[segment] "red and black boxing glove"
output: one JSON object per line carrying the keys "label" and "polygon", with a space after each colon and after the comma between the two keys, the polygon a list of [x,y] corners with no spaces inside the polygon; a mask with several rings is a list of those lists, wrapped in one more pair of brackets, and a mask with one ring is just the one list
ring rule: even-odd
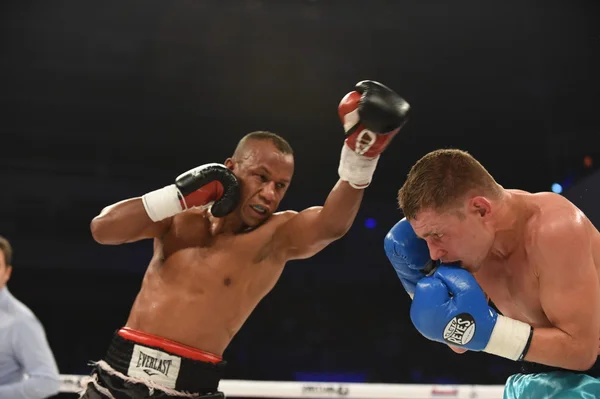
{"label": "red and black boxing glove", "polygon": [[194,168],[182,174],[176,178],[175,183],[157,190],[148,193],[141,197],[149,218],[156,222],[175,215],[188,209],[205,206],[213,202],[210,210],[214,217],[222,217],[232,212],[238,204],[240,197],[240,189],[238,180],[233,173],[223,165],[215,163],[211,163]]}
{"label": "red and black boxing glove", "polygon": [[401,97],[391,89],[378,82],[367,80],[356,83],[356,90],[349,93],[340,101],[338,112],[346,133],[340,164],[338,171],[341,179],[348,181],[354,188],[366,188],[370,183],[380,155],[385,149],[407,120],[410,109],[410,105]]}

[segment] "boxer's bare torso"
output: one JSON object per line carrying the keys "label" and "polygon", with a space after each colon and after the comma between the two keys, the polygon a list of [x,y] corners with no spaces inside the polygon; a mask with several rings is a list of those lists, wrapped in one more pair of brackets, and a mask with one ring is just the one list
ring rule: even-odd
{"label": "boxer's bare torso", "polygon": [[[544,234],[543,229],[556,229],[560,236],[563,226],[575,223],[583,226],[587,240],[585,246],[589,251],[595,267],[595,280],[600,285],[600,234],[583,213],[563,197],[549,193],[532,194],[515,190],[507,190],[521,204],[521,222],[516,223],[515,230],[507,233],[515,236],[515,248],[506,258],[488,258],[474,275],[482,288],[501,312],[506,316],[525,322],[535,327],[551,327],[553,323],[542,306],[540,299],[540,274],[544,272],[544,263],[540,261],[541,255],[553,257],[553,251],[561,246],[570,244],[567,236],[563,242],[554,242],[555,245],[540,245],[539,234]],[[572,264],[567,266],[572,273],[579,273],[586,265]],[[563,234],[569,234],[568,226]]]}
{"label": "boxer's bare torso", "polygon": [[[503,315],[521,321],[538,328],[564,327],[568,331],[580,331],[589,320],[583,320],[581,315],[564,318],[566,314],[576,314],[568,309],[575,301],[581,302],[580,298],[573,297],[583,295],[576,287],[572,287],[566,277],[573,273],[575,281],[581,281],[583,275],[585,281],[591,281],[600,286],[600,233],[580,210],[562,196],[550,193],[530,193],[519,190],[506,190],[505,211],[495,222],[500,226],[495,237],[496,243],[500,242],[500,251],[489,253],[474,273],[469,266],[463,266],[472,272],[477,281],[488,297]],[[584,255],[565,259],[565,253],[570,254],[575,251]],[[451,346],[455,352],[462,353],[467,350]],[[595,298],[587,298],[591,307]],[[574,240],[571,236],[574,230],[578,237]],[[586,286],[585,293],[595,291]],[[548,279],[555,279],[548,284]]]}
{"label": "boxer's bare torso", "polygon": [[293,171],[293,159],[291,155],[282,153],[269,141],[251,141],[246,144],[238,160],[228,159],[225,164],[232,168],[240,182],[240,202],[231,213],[218,219],[206,209],[194,208],[156,222],[150,220],[141,198],[130,198],[107,207],[92,221],[91,230],[96,241],[103,244],[115,245],[147,239],[154,239],[154,252],[126,324],[130,328],[158,336],[220,356],[258,303],[275,285],[287,261],[313,256],[333,241],[342,237],[351,226],[362,200],[363,190],[354,189],[346,181],[338,181],[322,207],[310,207],[300,212],[290,211],[274,213],[284,195],[291,180]]}
{"label": "boxer's bare torso", "polygon": [[141,289],[135,301],[126,325],[131,328],[161,336],[220,356],[258,303],[274,286],[283,270],[285,259],[269,246],[278,227],[296,213],[286,212],[273,215],[267,222],[254,230],[239,234],[224,233],[220,231],[224,220],[214,218],[205,210],[187,212],[174,217],[170,228],[163,238],[154,238],[154,254],[144,277]]}
{"label": "boxer's bare torso", "polygon": [[[370,184],[379,157],[406,121],[410,106],[392,90],[374,81],[361,81],[356,86],[357,90],[345,95],[337,109],[347,135],[342,148],[338,173],[340,177],[322,206],[308,208],[300,212],[290,211],[275,213],[291,182],[294,169],[293,150],[283,138],[271,132],[259,131],[249,133],[239,141],[234,153],[221,167],[201,165],[178,176],[173,184],[104,208],[92,221],[90,226],[94,240],[103,244],[116,245],[153,238],[154,252],[126,325],[133,329],[163,337],[220,356],[258,303],[275,285],[287,261],[309,258],[346,234],[355,219],[366,187]],[[222,212],[217,212],[227,193],[238,192],[233,205]],[[215,215],[199,208],[210,205],[214,200]]]}

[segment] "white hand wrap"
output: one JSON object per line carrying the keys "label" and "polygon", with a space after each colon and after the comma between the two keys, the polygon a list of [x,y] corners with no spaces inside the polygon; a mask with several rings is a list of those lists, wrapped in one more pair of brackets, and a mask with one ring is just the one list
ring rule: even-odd
{"label": "white hand wrap", "polygon": [[338,173],[341,179],[348,182],[352,187],[359,189],[364,189],[370,184],[380,156],[378,155],[373,158],[366,157],[353,152],[345,143],[342,149]]}
{"label": "white hand wrap", "polygon": [[498,315],[497,321],[492,332],[489,342],[483,351],[492,354],[513,360],[522,360],[529,346],[533,332],[532,327],[525,323],[500,315]]}
{"label": "white hand wrap", "polygon": [[152,221],[156,222],[175,215],[183,211],[180,201],[180,197],[183,198],[183,197],[175,184],[173,184],[148,193],[142,196],[143,205],[149,217]]}

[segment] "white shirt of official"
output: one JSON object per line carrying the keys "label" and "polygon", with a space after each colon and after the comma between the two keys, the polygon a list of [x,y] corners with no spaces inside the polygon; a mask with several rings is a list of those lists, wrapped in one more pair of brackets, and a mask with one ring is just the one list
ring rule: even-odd
{"label": "white shirt of official", "polygon": [[60,386],[60,379],[58,369],[53,355],[47,341],[43,327],[32,311],[9,292],[8,287],[0,288],[0,399],[43,399],[58,394]]}

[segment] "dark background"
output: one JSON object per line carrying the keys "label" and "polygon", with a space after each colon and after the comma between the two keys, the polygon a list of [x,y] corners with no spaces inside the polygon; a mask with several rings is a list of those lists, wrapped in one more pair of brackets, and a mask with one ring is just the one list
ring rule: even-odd
{"label": "dark background", "polygon": [[[0,4],[0,233],[13,242],[15,271],[8,287],[40,317],[62,373],[89,373],[88,361],[102,357],[112,332],[124,323],[151,254],[150,241],[109,248],[95,243],[89,234],[89,221],[108,204],[170,184],[176,175],[199,164],[224,161],[244,134],[254,130],[272,130],[284,136],[296,151],[296,175],[281,208],[298,210],[322,203],[335,182],[343,136],[336,109],[340,99],[361,79],[375,79],[393,88],[412,104],[413,117],[383,155],[356,222],[345,237],[311,259],[289,263],[277,287],[263,300],[225,354],[229,364],[226,378],[278,380],[323,380],[404,383],[462,383],[501,384],[519,365],[481,352],[456,355],[443,345],[427,341],[414,330],[408,315],[409,301],[383,251],[383,236],[401,217],[394,198],[411,165],[426,152],[445,146],[469,150],[504,187],[547,192],[556,181],[567,190],[580,183],[572,199],[587,212],[597,211],[599,178],[593,179],[596,165],[586,168],[582,160],[587,155],[600,162],[600,27],[600,4],[596,1],[571,0],[441,1],[406,0],[242,1],[177,0],[15,1]],[[364,227],[367,217],[376,220],[375,228]],[[600,217],[589,214],[596,226]]]}

